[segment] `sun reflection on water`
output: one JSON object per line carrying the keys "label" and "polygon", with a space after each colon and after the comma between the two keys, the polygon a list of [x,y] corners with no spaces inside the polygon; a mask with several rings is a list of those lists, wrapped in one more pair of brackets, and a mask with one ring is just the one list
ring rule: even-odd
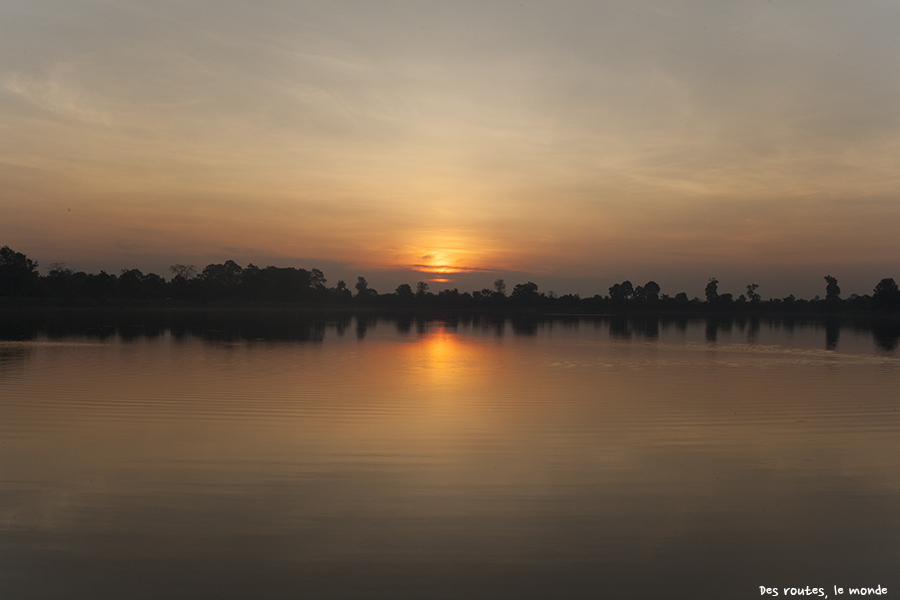
{"label": "sun reflection on water", "polygon": [[441,326],[422,335],[409,349],[411,355],[407,357],[411,371],[418,376],[418,383],[427,386],[430,392],[438,395],[477,383],[482,377],[484,371],[483,364],[489,359],[488,350],[483,345],[462,337],[446,326]]}

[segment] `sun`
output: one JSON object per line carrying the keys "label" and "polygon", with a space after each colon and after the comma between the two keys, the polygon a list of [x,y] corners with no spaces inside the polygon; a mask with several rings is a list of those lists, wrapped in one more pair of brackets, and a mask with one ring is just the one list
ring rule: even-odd
{"label": "sun", "polygon": [[444,249],[438,249],[419,254],[419,259],[413,266],[416,270],[427,273],[439,275],[458,273],[465,270],[460,264],[459,251]]}
{"label": "sun", "polygon": [[443,232],[434,232],[428,235],[419,235],[416,240],[402,248],[397,257],[406,257],[407,263],[402,267],[434,276],[430,281],[447,282],[455,274],[492,271],[495,260],[494,253],[479,242],[463,234]]}

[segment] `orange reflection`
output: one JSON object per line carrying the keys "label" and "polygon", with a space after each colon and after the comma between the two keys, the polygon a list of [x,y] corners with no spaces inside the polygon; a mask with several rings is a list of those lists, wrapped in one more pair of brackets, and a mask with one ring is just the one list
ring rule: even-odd
{"label": "orange reflection", "polygon": [[418,381],[426,384],[435,395],[441,396],[448,392],[475,384],[483,378],[484,365],[488,358],[486,348],[470,339],[466,341],[453,331],[445,327],[441,327],[424,335],[408,349],[408,359],[413,372],[422,375],[424,381]]}
{"label": "orange reflection", "polygon": [[428,336],[422,343],[425,353],[433,367],[440,369],[446,368],[454,362],[456,356],[463,351],[462,345],[456,339],[456,337],[448,333],[445,329],[442,328],[438,331]]}

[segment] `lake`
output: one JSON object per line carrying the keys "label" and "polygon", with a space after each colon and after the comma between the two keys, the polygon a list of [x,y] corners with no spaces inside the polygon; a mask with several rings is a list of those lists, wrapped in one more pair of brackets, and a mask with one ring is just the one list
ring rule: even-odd
{"label": "lake", "polygon": [[499,317],[440,319],[353,317],[318,319],[282,315],[278,320],[209,318],[146,324],[95,320],[67,325],[5,325],[0,343],[0,598],[771,598],[764,588],[807,588],[810,595],[880,586],[900,595],[900,363],[896,328],[827,321],[582,318],[517,320]]}

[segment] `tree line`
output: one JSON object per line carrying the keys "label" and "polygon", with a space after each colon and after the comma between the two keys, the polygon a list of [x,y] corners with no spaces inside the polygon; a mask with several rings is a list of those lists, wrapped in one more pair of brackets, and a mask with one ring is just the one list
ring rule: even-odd
{"label": "tree line", "polygon": [[703,298],[690,298],[683,291],[670,297],[653,280],[637,287],[627,280],[608,287],[608,294],[582,298],[577,294],[558,295],[553,292],[541,292],[534,282],[518,283],[509,291],[504,279],[497,279],[491,288],[462,293],[456,288],[433,292],[427,282],[418,282],[414,288],[405,283],[388,293],[378,293],[361,275],[351,289],[342,279],[330,288],[322,271],[315,269],[247,266],[242,267],[232,260],[219,264],[209,264],[201,270],[192,265],[172,264],[168,279],[154,273],[144,273],[137,269],[124,269],[117,275],[101,271],[97,275],[71,270],[61,263],[51,264],[48,274],[40,275],[37,262],[5,245],[0,251],[0,298],[22,301],[29,299],[65,304],[127,302],[157,302],[187,304],[230,303],[289,303],[312,306],[340,305],[374,307],[485,309],[531,309],[572,312],[617,312],[635,310],[709,311],[756,310],[776,310],[796,312],[900,312],[900,291],[893,278],[884,278],[876,284],[872,294],[843,298],[836,277],[824,276],[824,297],[807,300],[793,297],[762,299],[757,283],[749,283],[743,294],[720,293],[718,278],[709,278]]}

